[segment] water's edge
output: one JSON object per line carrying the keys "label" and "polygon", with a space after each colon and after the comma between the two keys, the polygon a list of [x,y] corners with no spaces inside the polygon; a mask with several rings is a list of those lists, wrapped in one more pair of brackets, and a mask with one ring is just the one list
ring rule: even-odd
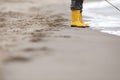
{"label": "water's edge", "polygon": [[[120,36],[120,13],[114,8],[106,2],[104,1],[100,1],[102,2],[95,2],[85,3],[84,6],[84,20],[89,23],[92,29],[98,30],[102,32],[111,34],[115,35]],[[117,0],[113,1],[110,2],[113,3],[115,6],[120,7],[120,2]]]}

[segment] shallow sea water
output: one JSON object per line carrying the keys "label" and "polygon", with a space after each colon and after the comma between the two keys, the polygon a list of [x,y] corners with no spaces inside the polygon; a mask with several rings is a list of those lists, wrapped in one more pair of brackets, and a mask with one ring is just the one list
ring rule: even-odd
{"label": "shallow sea water", "polygon": [[[101,30],[99,31],[115,35],[120,36],[120,12],[113,7],[111,5],[104,1],[99,1],[101,2],[97,2],[85,3],[84,6],[84,12],[83,12],[85,16],[84,19],[85,21],[89,23],[92,29],[97,30]],[[120,1],[118,0],[112,0],[114,1],[110,1],[110,2],[119,8],[120,8]]]}

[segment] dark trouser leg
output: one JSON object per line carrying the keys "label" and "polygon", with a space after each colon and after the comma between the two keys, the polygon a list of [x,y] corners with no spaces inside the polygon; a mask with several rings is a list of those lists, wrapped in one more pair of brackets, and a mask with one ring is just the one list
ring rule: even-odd
{"label": "dark trouser leg", "polygon": [[80,10],[82,13],[83,5],[83,0],[71,0],[71,10]]}

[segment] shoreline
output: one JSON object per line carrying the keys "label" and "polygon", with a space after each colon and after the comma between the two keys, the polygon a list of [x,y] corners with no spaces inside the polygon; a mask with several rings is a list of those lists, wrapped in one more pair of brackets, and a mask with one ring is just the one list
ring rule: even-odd
{"label": "shoreline", "polygon": [[[19,4],[20,0],[14,0],[17,2],[13,3],[11,2],[6,4],[4,1],[0,7],[1,12],[0,13],[0,26],[1,30],[0,31],[1,35],[0,40],[0,62],[2,62],[3,63],[2,68],[0,66],[0,73],[2,69],[4,72],[0,74],[3,74],[3,76],[0,75],[0,79],[1,80],[100,80],[98,79],[105,80],[118,80],[120,79],[119,75],[120,71],[119,67],[120,65],[120,55],[119,57],[120,49],[120,37],[100,32],[96,30],[94,30],[87,28],[72,28],[69,26],[70,22],[70,18],[68,4],[64,5],[62,1],[58,4],[59,0],[52,1],[50,2],[46,0],[41,1],[37,0],[30,0],[33,2],[21,0],[24,2],[20,3]],[[15,1],[13,0],[8,0],[11,1]],[[1,77],[3,77],[3,79],[1,79]],[[48,2],[50,3],[45,3]]]}

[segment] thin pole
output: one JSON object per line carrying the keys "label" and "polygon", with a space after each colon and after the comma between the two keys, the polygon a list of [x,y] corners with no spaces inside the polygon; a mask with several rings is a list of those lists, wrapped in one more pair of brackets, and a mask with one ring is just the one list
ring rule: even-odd
{"label": "thin pole", "polygon": [[107,0],[105,0],[108,4],[109,2],[109,4],[120,12],[120,9]]}

